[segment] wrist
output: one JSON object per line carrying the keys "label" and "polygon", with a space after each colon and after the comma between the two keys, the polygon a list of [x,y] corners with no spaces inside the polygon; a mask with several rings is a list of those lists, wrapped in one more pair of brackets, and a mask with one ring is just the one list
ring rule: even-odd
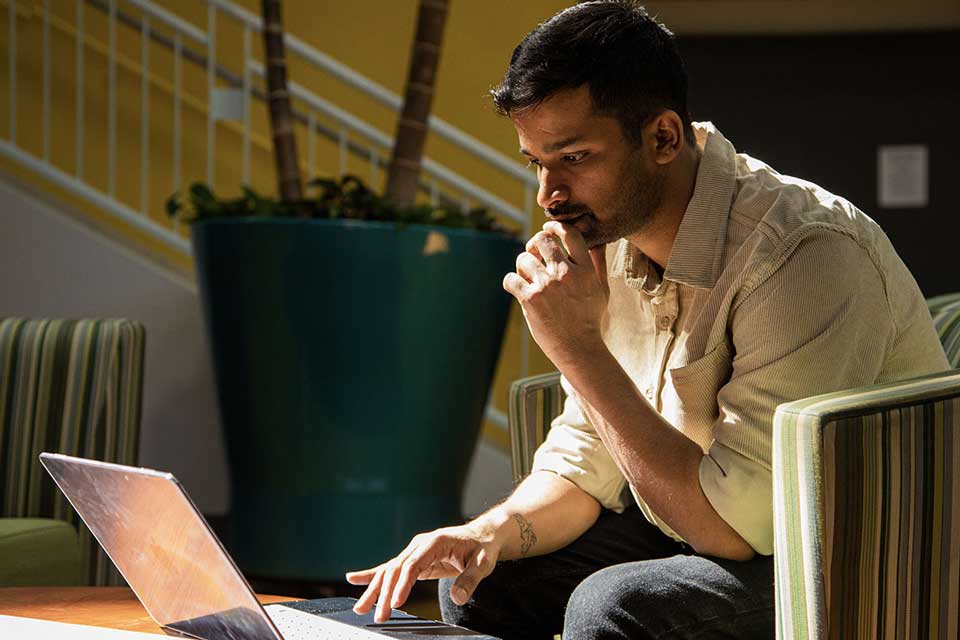
{"label": "wrist", "polygon": [[574,387],[585,382],[597,380],[608,375],[612,368],[620,367],[618,362],[601,338],[582,342],[576,352],[577,356],[572,356],[563,362],[554,363]]}
{"label": "wrist", "polygon": [[488,511],[465,525],[474,537],[485,544],[491,544],[500,550],[504,547],[509,538],[511,518],[501,504]]}

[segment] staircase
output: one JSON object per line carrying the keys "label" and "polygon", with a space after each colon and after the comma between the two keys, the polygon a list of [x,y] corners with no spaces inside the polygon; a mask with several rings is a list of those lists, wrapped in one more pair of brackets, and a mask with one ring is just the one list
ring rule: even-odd
{"label": "staircase", "polygon": [[[192,261],[188,230],[167,219],[164,208],[165,198],[196,181],[205,181],[222,195],[236,194],[242,184],[272,194],[274,177],[265,103],[259,16],[230,0],[159,1],[141,0],[0,0],[2,45],[6,61],[0,97],[0,159],[5,170],[43,190],[51,190],[75,205],[91,223],[149,258],[191,275]],[[381,190],[392,143],[390,132],[401,105],[401,97],[289,33],[286,38],[290,84],[302,170],[305,176],[357,174]],[[530,170],[434,115],[430,121],[430,137],[464,159],[452,167],[424,157],[420,186],[420,200],[463,207],[485,206],[506,226],[528,236],[537,182]],[[515,315],[487,413],[486,437],[506,450],[504,406],[508,381],[529,373],[530,343],[519,314]],[[329,94],[348,95],[347,106],[335,104]]]}

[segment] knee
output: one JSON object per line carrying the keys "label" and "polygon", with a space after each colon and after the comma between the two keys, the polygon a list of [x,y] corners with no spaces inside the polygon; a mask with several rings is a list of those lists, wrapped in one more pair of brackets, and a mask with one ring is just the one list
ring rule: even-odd
{"label": "knee", "polygon": [[638,618],[635,603],[644,602],[645,596],[642,579],[637,574],[635,567],[630,573],[621,564],[595,572],[580,583],[569,598],[564,619],[564,630],[562,636],[565,640],[632,639],[642,639],[655,637],[644,620]]}
{"label": "knee", "polygon": [[[763,582],[747,575],[745,564],[729,562],[722,566],[716,561],[696,556],[678,556],[659,560],[636,562],[613,566],[594,573],[578,585],[569,599],[564,622],[564,640],[638,639],[674,637],[771,637],[772,594],[753,593],[748,585]],[[764,578],[770,560],[754,561],[758,578]],[[731,565],[739,571],[735,573],[723,567]]]}
{"label": "knee", "polygon": [[439,581],[438,588],[438,597],[443,621],[447,623],[461,626],[465,626],[466,612],[466,605],[461,606],[454,603],[450,596],[450,590],[454,580],[453,578],[444,578]]}
{"label": "knee", "polygon": [[480,582],[472,595],[464,605],[458,605],[450,598],[450,590],[454,582],[453,578],[440,579],[438,586],[438,597],[443,621],[447,623],[479,630],[489,628],[491,623],[496,623],[501,616],[510,614],[500,609],[509,608],[510,595],[514,592],[518,576],[511,561],[498,564],[489,576]]}

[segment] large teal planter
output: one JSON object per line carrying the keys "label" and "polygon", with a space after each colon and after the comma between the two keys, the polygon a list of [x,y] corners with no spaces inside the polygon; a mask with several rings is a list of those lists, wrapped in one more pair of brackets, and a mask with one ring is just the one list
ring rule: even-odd
{"label": "large teal planter", "polygon": [[500,285],[522,248],[520,241],[498,234],[417,226],[339,221],[249,218],[198,222],[192,226],[198,278],[214,359],[219,400],[230,465],[232,496],[228,546],[242,569],[259,576],[320,580],[341,579],[344,571],[378,564],[401,549],[415,533],[458,521],[461,494],[498,356],[511,300]]}

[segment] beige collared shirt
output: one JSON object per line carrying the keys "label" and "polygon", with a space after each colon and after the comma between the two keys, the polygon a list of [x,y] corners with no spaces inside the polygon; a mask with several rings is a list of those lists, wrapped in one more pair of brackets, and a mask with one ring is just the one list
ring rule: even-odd
{"label": "beige collared shirt", "polygon": [[[713,507],[759,554],[773,554],[771,471],[772,417],[778,404],[826,392],[906,378],[949,368],[922,294],[880,227],[850,203],[811,183],[780,174],[762,162],[740,153],[709,123],[694,124],[702,153],[694,193],[685,213],[662,279],[647,258],[625,240],[607,246],[610,298],[604,328],[605,343],[648,401],[671,424],[703,448],[699,482]],[[562,377],[568,399],[534,458],[533,470],[550,470],[571,480],[606,507],[621,512],[632,495],[649,520],[674,539],[682,539],[654,513],[628,483],[579,406],[575,389]]]}

